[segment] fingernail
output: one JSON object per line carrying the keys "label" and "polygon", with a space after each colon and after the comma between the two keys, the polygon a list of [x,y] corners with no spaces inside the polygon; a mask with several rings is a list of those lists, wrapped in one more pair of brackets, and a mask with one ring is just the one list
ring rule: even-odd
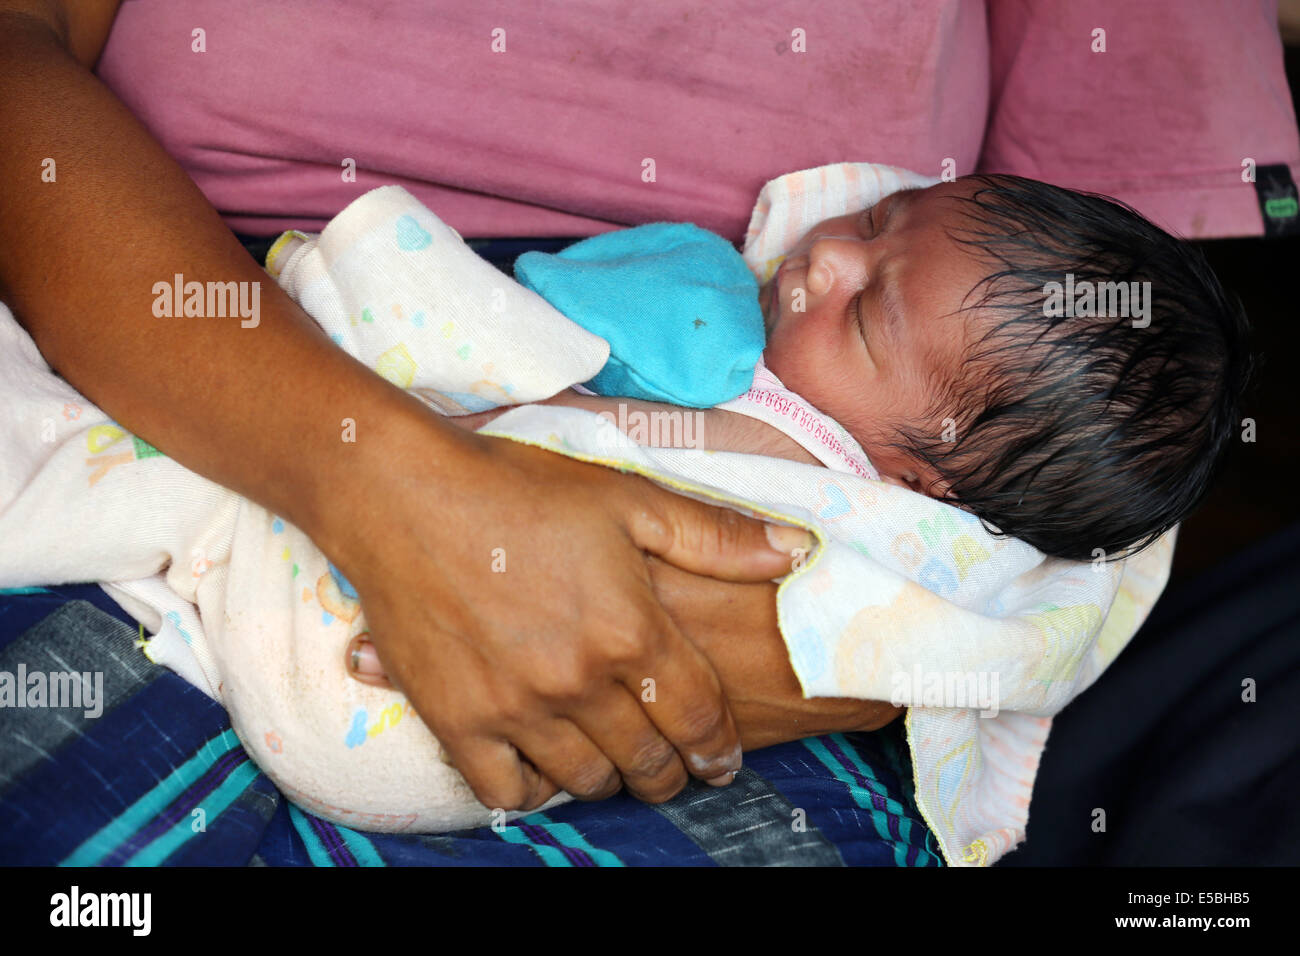
{"label": "fingernail", "polygon": [[765,527],[765,532],[770,545],[775,550],[787,557],[793,556],[796,551],[801,551],[805,554],[811,551],[814,544],[814,539],[812,535],[803,529],[795,527],[768,523]]}
{"label": "fingernail", "polygon": [[719,787],[729,785],[734,779],[738,772],[732,771],[706,781],[710,786]]}
{"label": "fingernail", "polygon": [[[686,754],[686,761],[691,772],[696,776],[700,776],[709,769],[715,768],[717,763],[724,762],[712,757],[707,757],[694,753]],[[734,769],[726,772],[734,774],[742,767],[742,746],[737,745],[725,763],[730,764]]]}
{"label": "fingernail", "polygon": [[362,676],[379,677],[383,676],[384,672],[373,643],[366,639],[363,633],[354,639],[348,660],[350,670],[354,673]]}

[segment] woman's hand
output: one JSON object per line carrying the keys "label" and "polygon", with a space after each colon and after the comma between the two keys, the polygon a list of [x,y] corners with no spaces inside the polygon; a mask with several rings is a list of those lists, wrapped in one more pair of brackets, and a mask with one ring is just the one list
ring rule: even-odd
{"label": "woman's hand", "polygon": [[[883,702],[841,698],[803,698],[776,617],[775,583],[737,583],[702,577],[651,556],[644,563],[653,597],[696,651],[703,654],[716,672],[745,750],[829,732],[880,729],[901,714],[902,709]],[[389,683],[384,672],[398,673],[386,653],[376,657],[374,647],[363,637],[353,648],[361,668],[357,678],[373,683]],[[673,684],[664,685],[654,671],[645,670],[642,676],[655,678],[655,708],[672,701]],[[618,788],[612,776],[605,787],[580,792],[566,786],[570,793],[591,798],[604,797]],[[428,669],[433,680],[441,669],[437,659],[415,664]],[[622,686],[637,695],[636,670],[630,687],[626,681]],[[500,577],[509,580],[511,558],[507,552],[507,571]],[[611,736],[629,731],[611,726]],[[545,799],[552,792],[548,789],[537,792]]]}
{"label": "woman's hand", "polygon": [[[688,580],[701,574],[758,582],[789,572],[792,550],[812,544],[805,532],[789,528],[779,550],[770,545],[762,523],[664,491],[648,481],[506,440],[455,432],[457,443],[442,440],[436,461],[427,453],[428,440],[448,429],[419,405],[369,429],[378,450],[368,453],[336,509],[348,520],[312,535],[357,588],[383,668],[416,708],[484,804],[509,809],[537,807],[561,788],[581,798],[603,798],[625,784],[634,795],[655,803],[673,796],[685,783],[687,770],[704,779],[726,783],[740,766],[740,739],[713,668],[659,604],[646,553],[676,567]],[[646,686],[654,686],[653,703],[642,696]]]}

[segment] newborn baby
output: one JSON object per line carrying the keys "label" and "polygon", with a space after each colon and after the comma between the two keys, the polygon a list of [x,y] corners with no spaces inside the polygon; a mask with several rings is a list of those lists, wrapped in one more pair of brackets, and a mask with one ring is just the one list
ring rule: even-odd
{"label": "newborn baby", "polygon": [[[810,229],[757,294],[767,336],[758,377],[790,390],[846,429],[880,478],[950,502],[1050,555],[1082,561],[1142,548],[1188,515],[1204,495],[1233,433],[1249,364],[1244,314],[1226,295],[1199,252],[1113,200],[1011,176],[970,176],[924,189],[895,192],[863,212],[827,220]],[[758,453],[819,463],[806,444],[752,414],[741,400],[705,412],[694,442],[713,449]],[[657,411],[655,404],[567,392],[548,401],[602,412],[613,421],[628,421],[628,411]],[[460,419],[468,427],[479,427],[499,411]]]}

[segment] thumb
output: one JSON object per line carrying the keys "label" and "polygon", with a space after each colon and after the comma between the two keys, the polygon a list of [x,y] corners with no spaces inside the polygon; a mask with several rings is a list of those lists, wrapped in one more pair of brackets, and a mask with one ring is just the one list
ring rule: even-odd
{"label": "thumb", "polygon": [[355,636],[348,646],[345,659],[348,671],[353,678],[361,682],[378,686],[392,686],[370,638],[369,630]]}
{"label": "thumb", "polygon": [[747,516],[728,508],[710,505],[650,485],[653,499],[649,507],[637,508],[627,523],[635,544],[640,548],[685,571],[736,582],[765,581],[791,573],[806,561],[816,542],[813,534],[800,528],[775,524]]}

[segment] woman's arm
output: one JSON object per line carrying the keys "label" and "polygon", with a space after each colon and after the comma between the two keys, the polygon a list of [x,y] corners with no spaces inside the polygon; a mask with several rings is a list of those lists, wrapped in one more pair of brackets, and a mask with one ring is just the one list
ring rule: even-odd
{"label": "woman's arm", "polygon": [[[644,553],[654,553],[692,572],[746,580],[766,579],[788,571],[790,551],[808,540],[769,543],[763,524],[669,494],[644,481],[512,443],[463,433],[335,347],[244,251],[198,188],[92,72],[115,4],[64,0],[0,0],[0,292],[54,368],[117,421],[188,467],[256,501],[302,528],[356,585],[384,663],[485,804],[511,809],[536,806],[558,787],[589,793],[613,790],[621,779],[644,799],[665,800],[684,785],[687,771],[709,779],[730,770],[739,754],[739,737],[709,662],[681,634],[655,596]],[[260,292],[260,314],[251,326],[236,318],[155,318],[153,286],[180,273],[186,281],[246,283]],[[645,673],[661,674],[681,690],[671,700],[643,708],[638,693]],[[492,574],[493,548],[508,550],[510,573]],[[344,419],[354,421],[356,441],[343,441]]]}
{"label": "woman's arm", "polygon": [[652,560],[651,571],[657,595],[688,638],[707,656],[717,672],[739,727],[745,751],[825,733],[878,730],[900,716],[904,709],[885,702],[847,698],[804,698],[777,621],[776,583],[705,582],[666,563]]}

